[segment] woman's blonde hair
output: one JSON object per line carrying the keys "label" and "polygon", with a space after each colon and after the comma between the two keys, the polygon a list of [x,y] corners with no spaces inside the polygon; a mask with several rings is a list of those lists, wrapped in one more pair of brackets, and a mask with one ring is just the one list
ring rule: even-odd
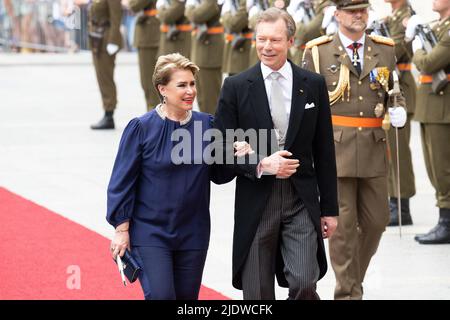
{"label": "woman's blonde hair", "polygon": [[156,64],[152,78],[153,84],[160,98],[161,102],[164,100],[158,89],[158,85],[166,85],[170,82],[172,74],[177,70],[187,70],[191,71],[194,77],[199,70],[199,67],[187,58],[182,55],[178,53],[173,53],[171,54],[163,55],[158,58]]}

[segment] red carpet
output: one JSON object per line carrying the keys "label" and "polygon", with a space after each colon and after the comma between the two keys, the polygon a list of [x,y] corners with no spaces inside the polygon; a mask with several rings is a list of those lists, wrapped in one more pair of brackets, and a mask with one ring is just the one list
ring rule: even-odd
{"label": "red carpet", "polygon": [[[95,300],[124,299],[143,299],[143,295],[138,281],[125,288],[121,283],[118,271],[108,252],[110,240],[45,208],[8,191],[0,187],[0,251],[2,255],[0,273],[0,300],[27,299],[91,299]],[[202,286],[199,299],[215,299],[220,300],[228,298],[213,290]]]}

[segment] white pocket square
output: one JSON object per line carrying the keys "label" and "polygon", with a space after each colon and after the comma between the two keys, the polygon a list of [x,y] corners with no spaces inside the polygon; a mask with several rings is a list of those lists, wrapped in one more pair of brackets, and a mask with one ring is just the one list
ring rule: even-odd
{"label": "white pocket square", "polygon": [[305,108],[306,109],[314,108],[315,106],[314,102],[310,103],[306,103]]}

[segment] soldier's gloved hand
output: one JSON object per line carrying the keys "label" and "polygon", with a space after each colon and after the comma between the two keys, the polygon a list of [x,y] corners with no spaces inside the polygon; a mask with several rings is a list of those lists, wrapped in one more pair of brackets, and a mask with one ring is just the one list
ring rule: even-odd
{"label": "soldier's gloved hand", "polygon": [[260,8],[259,10],[258,6],[254,5],[256,6],[254,6],[249,10],[248,17],[249,19],[256,15],[260,12]]}
{"label": "soldier's gloved hand", "polygon": [[406,122],[407,118],[407,114],[405,109],[402,107],[398,107],[392,108],[392,107],[388,109],[389,114],[391,123],[392,126],[395,127],[399,128],[404,126]]}
{"label": "soldier's gloved hand", "polygon": [[418,36],[415,36],[415,37],[412,43],[412,49],[414,54],[417,50],[422,49],[423,49],[423,44],[421,40]]}
{"label": "soldier's gloved hand", "polygon": [[114,55],[119,50],[119,46],[115,44],[109,43],[108,43],[106,47],[107,53],[110,55]]}
{"label": "soldier's gloved hand", "polygon": [[[305,0],[292,0],[289,2],[289,6],[286,9],[287,12],[292,16],[294,15],[296,11],[299,6],[300,3],[304,1]],[[252,0],[247,0],[250,1]]]}
{"label": "soldier's gloved hand", "polygon": [[157,0],[156,7],[157,10],[159,10],[163,7],[167,6],[167,4],[166,0]]}
{"label": "soldier's gloved hand", "polygon": [[324,17],[322,21],[322,29],[324,29],[329,25],[332,20],[333,17],[336,10],[336,6],[329,6],[325,8],[324,9]]}
{"label": "soldier's gloved hand", "polygon": [[333,19],[329,24],[326,29],[325,33],[327,34],[325,35],[333,35],[337,33],[338,29],[338,22]]}
{"label": "soldier's gloved hand", "polygon": [[416,27],[421,24],[424,24],[424,20],[419,16],[418,15],[414,15],[410,17],[407,23],[405,33],[405,40],[408,42],[414,39],[414,38],[416,34]]}

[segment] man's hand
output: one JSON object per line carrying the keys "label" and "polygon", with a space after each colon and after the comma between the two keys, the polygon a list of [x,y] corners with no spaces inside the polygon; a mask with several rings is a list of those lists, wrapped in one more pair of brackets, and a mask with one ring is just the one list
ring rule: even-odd
{"label": "man's hand", "polygon": [[282,178],[288,178],[295,173],[300,164],[298,159],[290,159],[284,158],[292,156],[292,153],[286,150],[282,150],[274,153],[268,157],[261,160],[261,170],[264,172],[275,175]]}
{"label": "man's hand", "polygon": [[333,216],[323,216],[325,217],[321,217],[321,226],[322,236],[324,239],[329,238],[330,238],[335,231],[337,227],[337,217]]}
{"label": "man's hand", "polygon": [[404,126],[406,122],[407,118],[406,110],[402,107],[398,107],[394,108],[389,108],[388,110],[390,118],[391,124],[394,127],[400,128]]}

